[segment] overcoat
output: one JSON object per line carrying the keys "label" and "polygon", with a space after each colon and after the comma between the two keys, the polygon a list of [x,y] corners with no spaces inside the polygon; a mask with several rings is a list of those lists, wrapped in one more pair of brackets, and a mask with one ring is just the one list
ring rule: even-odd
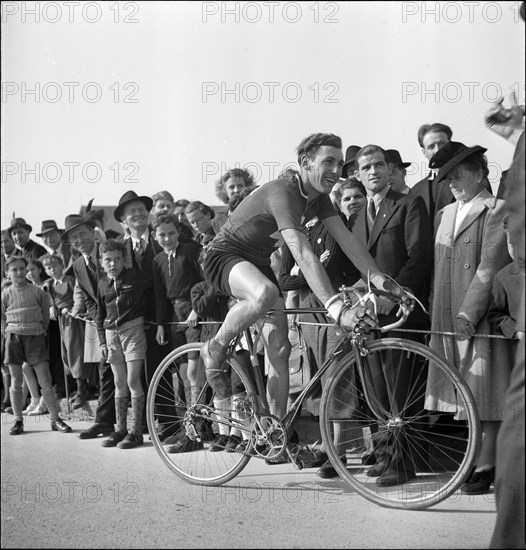
{"label": "overcoat", "polygon": [[[460,340],[453,336],[431,334],[430,347],[447,358],[451,365],[458,369],[473,393],[481,420],[500,420],[503,410],[505,393],[508,385],[511,362],[508,345],[506,341],[475,336],[490,333],[487,315],[492,296],[492,287],[494,275],[512,260],[508,253],[503,221],[505,216],[504,201],[494,197],[484,189],[473,201],[471,209],[454,236],[455,220],[459,204],[455,202],[443,208],[437,215],[437,229],[435,241],[435,265],[431,309],[432,331],[456,332],[457,315],[467,319],[476,325],[476,335],[469,340]],[[457,406],[454,389],[431,363],[429,371],[426,401],[426,409],[455,413],[455,419],[466,419],[465,413]]]}

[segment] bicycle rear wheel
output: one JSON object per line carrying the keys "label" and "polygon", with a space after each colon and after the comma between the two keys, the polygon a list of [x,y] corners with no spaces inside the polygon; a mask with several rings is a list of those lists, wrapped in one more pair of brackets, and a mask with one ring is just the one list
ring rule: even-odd
{"label": "bicycle rear wheel", "polygon": [[[166,356],[155,372],[149,387],[147,399],[147,422],[152,442],[159,456],[172,472],[184,480],[193,484],[208,485],[220,485],[229,481],[239,474],[251,459],[248,453],[228,452],[222,450],[215,452],[210,451],[210,445],[219,431],[219,423],[227,427],[227,432],[235,428],[243,439],[250,435],[251,427],[249,417],[252,409],[251,400],[254,393],[253,385],[238,361],[232,356],[227,357],[228,368],[231,376],[233,395],[226,403],[219,404],[210,386],[205,382],[197,404],[190,407],[188,403],[190,392],[184,390],[182,373],[190,358],[200,351],[202,343],[189,343],[176,349]],[[161,441],[159,435],[160,431],[173,433],[168,443]],[[176,447],[181,447],[180,442],[186,443],[179,452],[170,452]],[[204,369],[203,361],[199,358],[200,369]],[[163,421],[162,425],[158,424],[160,417]]]}
{"label": "bicycle rear wheel", "polygon": [[[456,371],[451,368],[445,359],[423,344],[398,338],[386,338],[366,344],[367,354],[362,359],[362,375],[355,354],[351,352],[337,364],[323,391],[320,407],[320,421],[322,436],[331,462],[343,480],[347,482],[362,496],[384,507],[408,509],[422,509],[441,502],[457,490],[470,473],[480,445],[480,425],[470,389]],[[438,388],[433,381],[438,379],[448,386],[456,397],[455,403],[440,411],[426,409],[426,396],[437,392]]]}

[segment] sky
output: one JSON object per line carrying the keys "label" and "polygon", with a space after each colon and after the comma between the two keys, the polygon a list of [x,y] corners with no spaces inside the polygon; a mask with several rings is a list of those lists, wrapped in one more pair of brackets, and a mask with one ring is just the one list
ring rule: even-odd
{"label": "sky", "polygon": [[230,167],[247,167],[260,185],[275,178],[283,168],[295,163],[295,149],[304,137],[316,132],[330,132],[341,136],[344,146],[374,144],[399,150],[404,161],[415,163],[407,170],[409,187],[422,178],[427,168],[416,137],[420,124],[442,122],[452,127],[454,140],[487,147],[491,182],[496,192],[501,171],[509,166],[514,148],[484,126],[483,115],[500,94],[507,99],[512,90],[524,104],[524,23],[519,16],[519,2],[2,2],[2,188],[1,228],[7,228],[14,212],[38,230],[43,219],[55,219],[62,228],[65,218],[93,198],[95,205],[117,205],[120,196],[129,189],[148,196],[168,189],[176,199],[200,200],[212,206],[221,204],[214,194],[214,181]]}

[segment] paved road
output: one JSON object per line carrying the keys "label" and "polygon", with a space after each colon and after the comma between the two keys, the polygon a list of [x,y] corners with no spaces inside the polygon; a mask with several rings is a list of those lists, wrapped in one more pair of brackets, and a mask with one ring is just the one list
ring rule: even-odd
{"label": "paved road", "polygon": [[[320,480],[313,470],[298,471],[289,465],[266,466],[262,460],[252,460],[242,474],[227,486],[216,488],[189,485],[170,473],[157,456],[150,442],[133,450],[107,449],[100,447],[100,440],[81,441],[75,435],[51,432],[46,417],[28,417],[24,435],[13,437],[8,432],[14,417],[2,414],[1,438],[2,500],[2,548],[353,548],[487,548],[496,516],[493,495],[470,497],[458,496],[425,511],[401,511],[382,508],[358,496],[339,480]],[[89,427],[87,421],[71,421],[75,432]]]}

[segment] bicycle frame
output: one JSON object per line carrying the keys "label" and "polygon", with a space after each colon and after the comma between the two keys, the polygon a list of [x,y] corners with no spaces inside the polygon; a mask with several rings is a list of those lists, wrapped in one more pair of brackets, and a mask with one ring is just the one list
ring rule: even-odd
{"label": "bicycle frame", "polygon": [[[345,355],[347,346],[351,346],[350,351],[354,352],[356,359],[358,371],[367,404],[379,419],[383,416],[370,398],[364,378],[364,364],[361,356],[367,355],[365,337],[343,332],[340,341],[306,386],[295,399],[282,420],[287,431],[296,417],[303,402],[321,380],[322,377],[334,362]],[[269,409],[264,381],[259,366],[259,362],[255,351],[260,338],[258,332],[255,341],[249,329],[245,329],[243,333],[248,346],[251,363],[255,378],[257,393],[256,397],[258,406],[257,413],[268,414]],[[324,308],[301,308],[297,309],[284,309],[284,313],[289,315],[325,312]]]}

